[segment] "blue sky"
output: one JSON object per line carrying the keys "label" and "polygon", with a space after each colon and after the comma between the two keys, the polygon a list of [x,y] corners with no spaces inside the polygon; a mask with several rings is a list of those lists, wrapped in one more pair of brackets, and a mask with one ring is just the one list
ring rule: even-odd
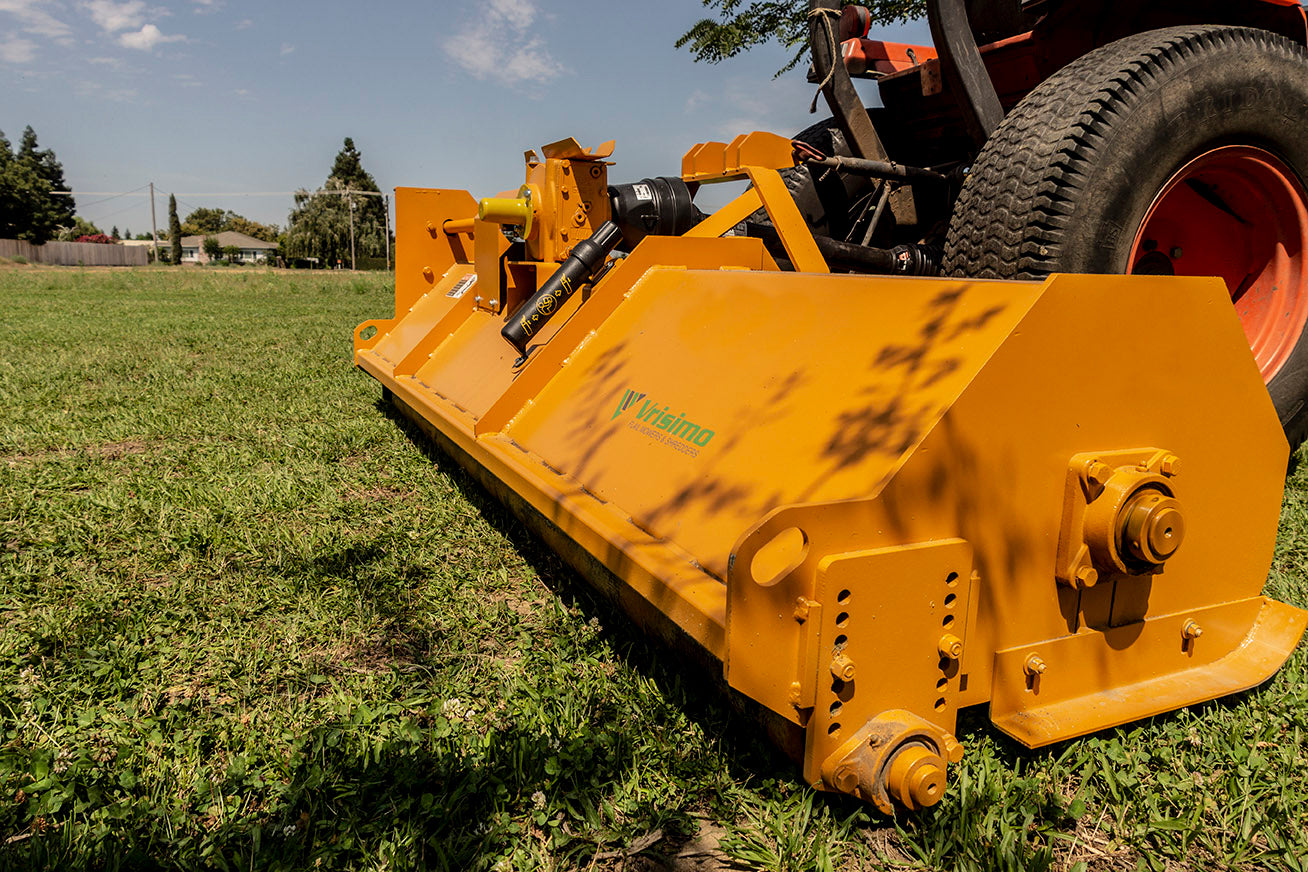
{"label": "blue sky", "polygon": [[[42,146],[54,149],[74,190],[117,192],[157,184],[160,226],[166,225],[166,193],[177,192],[182,216],[196,206],[215,206],[284,226],[291,198],[195,196],[223,192],[287,191],[321,186],[344,137],[351,135],[379,186],[457,187],[484,196],[522,183],[522,151],[571,135],[587,146],[616,138],[614,181],[678,172],[681,154],[693,144],[759,128],[788,134],[812,123],[806,109],[813,92],[799,69],[774,80],[788,53],[774,44],[716,65],[696,64],[673,43],[705,11],[697,0],[491,0],[483,2],[250,2],[239,0],[0,0],[0,129],[16,144],[25,124],[34,126]],[[145,197],[78,197],[78,212],[103,227],[149,231],[149,206]],[[924,22],[880,31],[881,38],[929,43]]]}

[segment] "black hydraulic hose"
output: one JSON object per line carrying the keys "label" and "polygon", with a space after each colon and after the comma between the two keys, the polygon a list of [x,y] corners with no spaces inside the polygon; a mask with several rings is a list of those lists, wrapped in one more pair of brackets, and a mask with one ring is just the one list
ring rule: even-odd
{"label": "black hydraulic hose", "polygon": [[942,184],[950,181],[949,176],[933,170],[906,165],[888,161],[879,161],[839,156],[819,159],[806,158],[804,162],[812,166],[834,169],[840,172],[880,179],[891,180],[921,181]]}
{"label": "black hydraulic hose", "polygon": [[574,293],[581,286],[592,278],[622,238],[622,232],[614,222],[606,221],[598,227],[590,237],[578,243],[556,271],[541,286],[510,318],[500,333],[521,355],[525,356],[527,344]]}
{"label": "black hydraulic hose", "polygon": [[[812,237],[819,251],[830,267],[861,273],[924,276],[939,275],[941,254],[937,247],[921,244],[901,245],[891,249],[859,245],[816,234]],[[765,246],[776,256],[784,256],[785,252],[779,235],[773,226],[747,222],[746,227],[749,235],[763,240]]]}

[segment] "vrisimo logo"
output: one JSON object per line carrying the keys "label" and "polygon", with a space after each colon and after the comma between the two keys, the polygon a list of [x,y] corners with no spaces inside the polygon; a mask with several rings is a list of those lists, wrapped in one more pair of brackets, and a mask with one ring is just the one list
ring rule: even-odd
{"label": "vrisimo logo", "polygon": [[669,405],[661,405],[655,401],[646,399],[646,394],[627,389],[616,407],[611,419],[615,419],[624,413],[640,406],[634,417],[658,430],[664,431],[671,436],[700,447],[706,446],[715,435],[715,431],[704,428],[686,419],[685,414],[671,414]]}

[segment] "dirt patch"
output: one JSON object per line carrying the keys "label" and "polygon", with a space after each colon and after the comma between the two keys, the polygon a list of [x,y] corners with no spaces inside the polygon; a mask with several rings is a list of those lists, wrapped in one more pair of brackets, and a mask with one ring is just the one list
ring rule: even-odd
{"label": "dirt patch", "polygon": [[700,820],[698,832],[688,841],[679,845],[665,841],[660,829],[633,840],[625,850],[606,850],[594,855],[592,868],[628,872],[723,872],[739,870],[744,867],[733,864],[731,858],[720,850],[721,839],[728,833],[724,828]]}
{"label": "dirt patch", "polygon": [[[503,604],[519,618],[524,618],[537,613],[546,605],[547,600],[541,597],[526,598],[510,590],[500,590],[486,596],[487,603],[491,605]],[[520,577],[510,577],[508,583],[516,587],[525,586],[529,583]]]}
{"label": "dirt patch", "polygon": [[724,828],[705,822],[701,822],[696,836],[681,846],[675,855],[665,860],[665,867],[673,872],[716,872],[720,870],[737,869],[728,856],[720,850],[720,841],[728,833]]}
{"label": "dirt patch", "polygon": [[123,457],[145,453],[150,447],[148,443],[139,439],[132,439],[84,446],[76,449],[56,449],[34,452],[17,452],[0,456],[0,461],[12,467],[29,464],[33,464],[66,458],[82,454],[99,459],[115,460]]}
{"label": "dirt patch", "polygon": [[345,671],[368,674],[388,672],[393,669],[401,671],[410,671],[421,668],[418,660],[426,653],[426,643],[392,627],[392,632],[384,636],[361,640],[353,643],[341,643],[319,654],[320,661],[331,670]]}
{"label": "dirt patch", "polygon": [[382,502],[402,499],[412,495],[413,491],[381,486],[375,486],[367,488],[350,490],[347,495],[352,499],[360,500],[368,502]]}
{"label": "dirt patch", "polygon": [[108,459],[115,459],[125,456],[145,453],[148,449],[147,442],[137,439],[106,443],[92,446],[86,446],[83,450],[90,456]]}

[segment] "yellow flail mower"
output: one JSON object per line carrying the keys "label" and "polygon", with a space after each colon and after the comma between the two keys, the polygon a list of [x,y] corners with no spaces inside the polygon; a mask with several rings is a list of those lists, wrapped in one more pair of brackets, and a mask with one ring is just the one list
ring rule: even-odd
{"label": "yellow flail mower", "polygon": [[[987,704],[996,728],[1032,748],[1251,688],[1273,675],[1302,637],[1308,613],[1260,596],[1272,557],[1289,446],[1308,428],[1308,280],[1303,256],[1308,238],[1308,67],[1303,10],[1290,0],[1180,3],[930,1],[934,48],[870,41],[865,11],[817,0],[810,16],[813,69],[835,117],[793,138],[758,132],[689,149],[678,175],[609,185],[611,142],[591,151],[568,139],[527,153],[525,181],[515,193],[478,200],[463,190],[399,188],[395,315],[355,329],[355,362],[450,453],[646,627],[719,662],[727,684],[769,713],[771,735],[795,754],[812,786],[859,796],[886,811],[935,804],[963,750],[954,733],[959,708]],[[746,191],[708,216],[693,203],[701,185],[747,179]],[[874,78],[884,107],[867,111],[850,76]]]}

